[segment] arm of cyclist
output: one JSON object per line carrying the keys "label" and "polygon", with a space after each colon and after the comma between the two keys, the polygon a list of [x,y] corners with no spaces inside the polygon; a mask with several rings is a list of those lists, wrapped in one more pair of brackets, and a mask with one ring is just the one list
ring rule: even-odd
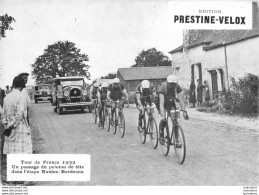
{"label": "arm of cyclist", "polygon": [[188,120],[189,118],[188,112],[187,112],[184,101],[183,92],[180,92],[178,95],[178,97],[180,105],[181,110],[183,110],[183,115],[184,119]]}
{"label": "arm of cyclist", "polygon": [[154,103],[156,95],[156,91],[154,91],[156,90],[152,91],[151,102],[151,107],[156,107],[155,103]]}
{"label": "arm of cyclist", "polygon": [[101,104],[101,95],[99,91],[97,93],[97,100],[99,104],[100,106]]}
{"label": "arm of cyclist", "polygon": [[165,100],[164,95],[160,93],[159,95],[159,99],[160,113],[162,116],[165,121],[166,119],[166,112],[164,108],[164,104]]}
{"label": "arm of cyclist", "polygon": [[141,109],[143,113],[144,109],[140,99],[140,94],[138,93],[136,93],[136,98],[138,106],[138,108],[140,111]]}

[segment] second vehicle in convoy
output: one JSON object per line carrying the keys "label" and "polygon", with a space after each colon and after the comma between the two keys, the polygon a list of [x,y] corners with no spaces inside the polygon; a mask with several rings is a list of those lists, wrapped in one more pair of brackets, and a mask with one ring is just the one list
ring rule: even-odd
{"label": "second vehicle in convoy", "polygon": [[34,100],[36,104],[40,101],[51,101],[52,103],[51,87],[51,85],[49,84],[38,84],[33,87],[33,92]]}

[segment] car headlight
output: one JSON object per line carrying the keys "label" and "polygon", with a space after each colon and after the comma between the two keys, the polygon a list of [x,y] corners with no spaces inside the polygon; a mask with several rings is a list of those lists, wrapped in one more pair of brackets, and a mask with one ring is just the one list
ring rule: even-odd
{"label": "car headlight", "polygon": [[64,96],[69,96],[69,91],[64,91]]}
{"label": "car headlight", "polygon": [[86,96],[87,95],[87,91],[82,91],[83,96]]}

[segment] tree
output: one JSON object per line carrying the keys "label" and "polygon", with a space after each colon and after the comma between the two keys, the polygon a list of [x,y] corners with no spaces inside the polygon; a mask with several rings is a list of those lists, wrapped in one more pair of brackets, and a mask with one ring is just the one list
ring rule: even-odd
{"label": "tree", "polygon": [[146,67],[163,66],[171,66],[171,62],[168,57],[163,54],[163,53],[159,51],[154,48],[153,48],[146,50],[142,50],[135,59],[135,64],[130,67]]}
{"label": "tree", "polygon": [[112,79],[116,78],[117,74],[115,73],[108,73],[108,75],[106,76],[102,76],[101,79]]}
{"label": "tree", "polygon": [[90,79],[90,74],[88,70],[90,66],[84,63],[90,60],[87,55],[80,53],[80,49],[76,48],[75,43],[67,41],[60,41],[48,46],[44,51],[43,55],[39,56],[31,66],[32,68],[32,75],[36,82],[37,83],[50,83],[52,79],[57,77],[72,76],[84,76],[88,79]]}
{"label": "tree", "polygon": [[9,25],[13,22],[15,22],[15,20],[12,16],[8,16],[7,14],[0,16],[0,39],[6,37],[5,35],[5,31],[8,30],[13,30],[13,28]]}

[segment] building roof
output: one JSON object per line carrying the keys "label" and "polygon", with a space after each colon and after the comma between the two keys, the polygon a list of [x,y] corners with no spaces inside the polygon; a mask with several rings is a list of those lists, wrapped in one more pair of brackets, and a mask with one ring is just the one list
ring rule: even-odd
{"label": "building roof", "polygon": [[172,67],[170,66],[158,66],[156,67],[144,67],[126,68],[119,68],[118,71],[125,81],[126,80],[140,80],[149,79],[147,80],[154,79],[163,79],[167,78],[168,75],[172,73]]}
{"label": "building roof", "polygon": [[[257,36],[259,35],[259,21],[258,17],[259,13],[258,8],[258,2],[253,2],[252,7],[253,5],[253,28],[250,30],[189,30],[189,43],[187,47],[187,49],[193,48],[201,45],[205,46],[202,49],[207,50],[215,48],[228,44],[234,43],[240,41]],[[182,52],[183,50],[183,45],[180,46],[169,52],[171,54],[178,52]]]}

